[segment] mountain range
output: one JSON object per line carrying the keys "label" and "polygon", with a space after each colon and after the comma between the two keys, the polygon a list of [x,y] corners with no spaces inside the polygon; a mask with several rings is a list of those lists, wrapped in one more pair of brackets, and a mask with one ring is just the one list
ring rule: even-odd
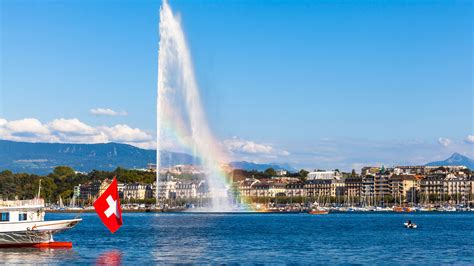
{"label": "mountain range", "polygon": [[[4,140],[0,140],[0,171],[5,170],[10,170],[14,172],[23,172],[35,174],[49,174],[56,166],[63,165],[69,166],[77,171],[88,172],[94,170],[101,170],[110,171],[120,166],[129,169],[139,169],[146,168],[148,164],[156,162],[156,150],[151,150],[141,149],[131,145],[116,143],[90,144],[37,143],[17,142]],[[162,159],[161,166],[167,167],[181,164],[196,165],[200,163],[199,159],[189,154],[166,151],[162,151],[160,155]],[[249,170],[264,170],[268,168],[294,170],[287,165],[282,166],[274,164],[260,164],[245,162],[234,162],[230,163],[233,167]]]}
{"label": "mountain range", "polygon": [[[17,142],[0,140],[0,170],[7,169],[16,172],[24,172],[38,174],[46,174],[51,172],[53,168],[59,165],[67,165],[78,171],[88,172],[92,170],[113,170],[119,166],[130,169],[139,168],[146,168],[148,163],[156,163],[156,151],[141,149],[131,145],[115,143],[95,144],[73,144],[51,143],[37,143]],[[183,153],[178,153],[163,151],[161,154],[162,158],[170,158],[170,160],[166,161],[166,165],[187,164],[193,164],[197,161],[193,156]]]}

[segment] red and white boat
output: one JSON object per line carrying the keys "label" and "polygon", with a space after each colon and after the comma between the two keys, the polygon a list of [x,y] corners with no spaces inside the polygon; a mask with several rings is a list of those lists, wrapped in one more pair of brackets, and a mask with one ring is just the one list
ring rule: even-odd
{"label": "red and white boat", "polygon": [[318,199],[317,201],[313,203],[312,208],[308,213],[308,214],[319,215],[324,214],[328,214],[329,212],[329,210],[320,206],[319,201],[319,196],[321,195],[318,195]]}
{"label": "red and white boat", "polygon": [[22,200],[0,201],[0,247],[72,247],[72,242],[54,242],[53,235],[64,231],[73,227],[83,220],[80,218],[65,220],[61,220],[45,221],[44,200],[39,198],[29,200]]}
{"label": "red and white boat", "polygon": [[317,209],[313,209],[307,213],[312,214],[317,214],[319,215],[324,214],[328,214],[329,212],[330,211],[323,209],[319,209],[319,208]]}
{"label": "red and white boat", "polygon": [[313,206],[313,208],[307,213],[310,214],[317,214],[315,215],[328,214],[329,212],[329,210],[325,208],[319,206],[319,203],[315,203]]}

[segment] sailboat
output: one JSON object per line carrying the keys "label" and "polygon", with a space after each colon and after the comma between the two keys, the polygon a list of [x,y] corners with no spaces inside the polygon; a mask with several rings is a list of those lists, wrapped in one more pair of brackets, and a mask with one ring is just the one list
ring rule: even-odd
{"label": "sailboat", "polygon": [[64,206],[63,201],[61,196],[59,194],[59,208],[60,210],[64,210]]}
{"label": "sailboat", "polygon": [[73,211],[83,210],[82,209],[82,208],[76,206],[76,196],[74,195],[71,200],[70,203],[70,207],[69,205],[68,210]]}

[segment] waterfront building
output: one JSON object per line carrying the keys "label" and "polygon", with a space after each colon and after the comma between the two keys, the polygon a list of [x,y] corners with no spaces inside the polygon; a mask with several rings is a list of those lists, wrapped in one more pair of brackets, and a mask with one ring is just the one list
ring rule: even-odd
{"label": "waterfront building", "polygon": [[344,197],[346,193],[345,180],[346,179],[341,178],[339,179],[332,180],[331,187],[331,197],[334,197],[339,198]]}
{"label": "waterfront building", "polygon": [[117,186],[119,197],[123,199],[124,197],[124,192],[125,184],[123,183],[117,183]]}
{"label": "waterfront building", "polygon": [[89,183],[85,183],[87,184],[83,184],[79,185],[80,193],[78,199],[83,200],[87,200],[91,198],[91,184]]}
{"label": "waterfront building", "polygon": [[434,174],[428,175],[425,179],[421,180],[420,185],[421,193],[427,198],[433,201],[436,200],[436,201],[456,203],[463,203],[472,200],[473,189],[473,184],[472,175],[470,176],[460,172],[457,175],[452,173],[444,174]]}
{"label": "waterfront building", "polygon": [[305,194],[304,183],[297,178],[287,177],[279,177],[281,178],[263,179],[259,180],[254,178],[248,178],[244,180],[237,182],[237,187],[239,190],[240,196],[247,197],[279,197],[286,196],[291,197],[304,196]]}
{"label": "waterfront building", "polygon": [[451,173],[446,175],[443,184],[444,188],[444,192],[449,196],[449,201],[452,203],[461,203],[466,202],[469,198],[471,190],[471,183],[467,176],[463,175],[456,175]]}
{"label": "waterfront building", "polygon": [[286,196],[291,197],[302,197],[306,195],[304,187],[305,185],[305,183],[298,180],[299,181],[294,182],[290,182],[286,184]]}
{"label": "waterfront building", "polygon": [[315,171],[313,172],[309,172],[306,178],[306,180],[310,181],[311,180],[323,180],[340,179],[342,176],[340,172],[338,171]]}
{"label": "waterfront building", "polygon": [[252,184],[252,188],[250,192],[250,196],[253,197],[268,197],[270,196],[269,189],[270,185],[269,185],[268,181],[262,181],[258,182],[253,185]]}
{"label": "waterfront building", "polygon": [[248,194],[252,197],[269,197],[286,196],[287,190],[286,192],[286,187],[287,183],[283,182],[279,182],[278,180],[264,179],[266,180],[261,180],[252,184],[250,189],[250,193],[246,193]]}
{"label": "waterfront building", "polygon": [[80,188],[79,199],[84,200],[92,200],[100,196],[105,190],[111,182],[111,180],[107,179],[103,180],[105,181],[95,180],[94,181],[84,184],[80,185]]}
{"label": "waterfront building", "polygon": [[350,176],[348,177],[344,180],[345,184],[345,194],[347,197],[354,198],[359,198],[362,196],[363,190],[363,185],[362,178],[363,177],[355,175],[357,176]]}
{"label": "waterfront building", "polygon": [[305,182],[304,188],[306,192],[306,196],[311,197],[317,197],[321,196],[330,197],[335,197],[344,196],[345,192],[345,183],[340,174],[335,174],[337,171],[331,173],[333,174],[328,174],[331,172],[313,172],[316,173],[324,173],[320,175],[313,175],[313,177]]}
{"label": "waterfront building", "polygon": [[252,178],[247,178],[247,179],[237,182],[238,184],[237,186],[241,197],[248,197],[252,196],[252,190],[254,185],[260,182],[258,179]]}
{"label": "waterfront building", "polygon": [[156,181],[151,184],[148,184],[146,185],[145,198],[150,199],[156,198]]}
{"label": "waterfront building", "polygon": [[[101,194],[102,195],[112,182],[112,180],[107,178],[100,182],[101,181],[94,183],[94,186],[99,186],[98,187],[96,195],[98,198]],[[94,187],[94,193],[96,188]]]}
{"label": "waterfront building", "polygon": [[176,184],[176,194],[177,198],[196,198],[198,195],[198,186],[200,185],[195,182],[189,181],[178,181]]}
{"label": "waterfront building", "polygon": [[[168,175],[159,182],[159,198],[164,199],[181,199],[198,198],[209,197],[209,189],[207,185],[204,180],[197,181],[191,180],[183,180],[175,179],[172,175]],[[154,191],[157,185],[148,185],[146,188],[148,195],[154,195]],[[215,193],[222,194],[219,191]]]}
{"label": "waterfront building", "polygon": [[463,177],[452,174],[447,174],[444,179],[443,186],[444,184],[444,189],[447,194],[450,195],[460,194],[460,193],[464,192],[464,187],[466,186],[466,182],[467,180]]}
{"label": "waterfront building", "polygon": [[133,183],[131,184],[125,184],[124,188],[123,189],[123,198],[128,200],[132,199],[136,199],[140,200],[145,199],[146,195],[147,186],[139,183]]}
{"label": "waterfront building", "polygon": [[389,185],[390,193],[397,203],[402,204],[403,201],[410,202],[415,202],[417,195],[417,193],[420,189],[420,180],[424,177],[420,175],[410,174],[395,174],[390,177],[389,181]]}
{"label": "waterfront building", "polygon": [[159,183],[159,187],[158,191],[159,193],[158,197],[162,199],[175,199],[176,197],[176,186],[177,182],[172,180],[168,181],[164,181]]}
{"label": "waterfront building", "polygon": [[175,199],[176,197],[176,186],[177,182],[174,178],[173,176],[168,173],[160,177],[160,181],[158,185],[159,186],[158,193],[158,198],[163,199]]}
{"label": "waterfront building", "polygon": [[444,193],[443,182],[444,182],[445,174],[430,174],[420,181],[420,188],[421,192],[423,195],[428,197],[432,195],[436,195],[436,196],[440,195]]}
{"label": "waterfront building", "polygon": [[472,173],[468,179],[469,187],[467,192],[469,196],[468,197],[468,202],[470,202],[472,206],[473,204],[474,206],[474,173]]}
{"label": "waterfront building", "polygon": [[287,195],[286,192],[286,186],[287,184],[283,182],[269,182],[268,191],[269,196],[272,197],[283,197]]}
{"label": "waterfront building", "polygon": [[369,205],[375,204],[375,175],[371,174],[367,174],[362,176],[362,196],[364,204]]}

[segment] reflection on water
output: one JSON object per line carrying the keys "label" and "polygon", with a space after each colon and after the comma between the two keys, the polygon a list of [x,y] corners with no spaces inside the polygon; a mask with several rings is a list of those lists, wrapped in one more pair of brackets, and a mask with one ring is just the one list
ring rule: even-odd
{"label": "reflection on water", "polygon": [[[56,264],[58,263],[65,264],[77,262],[82,262],[76,251],[69,249],[60,249],[38,248],[6,248],[4,249],[0,249],[0,263],[11,264]],[[110,265],[112,266],[121,265],[122,257],[122,252],[118,250],[110,250],[110,251],[102,253],[98,256],[95,262],[96,265]]]}
{"label": "reflection on water", "polygon": [[74,251],[70,249],[53,249],[31,248],[6,248],[4,249],[0,249],[0,262],[8,264],[23,264],[27,263],[42,264],[46,264],[55,263],[59,261],[64,261],[64,258],[69,258],[73,260],[76,256]]}
{"label": "reflection on water", "polygon": [[96,265],[105,265],[114,266],[121,265],[122,254],[123,253],[118,250],[111,250],[100,255],[97,260],[96,263]]}

